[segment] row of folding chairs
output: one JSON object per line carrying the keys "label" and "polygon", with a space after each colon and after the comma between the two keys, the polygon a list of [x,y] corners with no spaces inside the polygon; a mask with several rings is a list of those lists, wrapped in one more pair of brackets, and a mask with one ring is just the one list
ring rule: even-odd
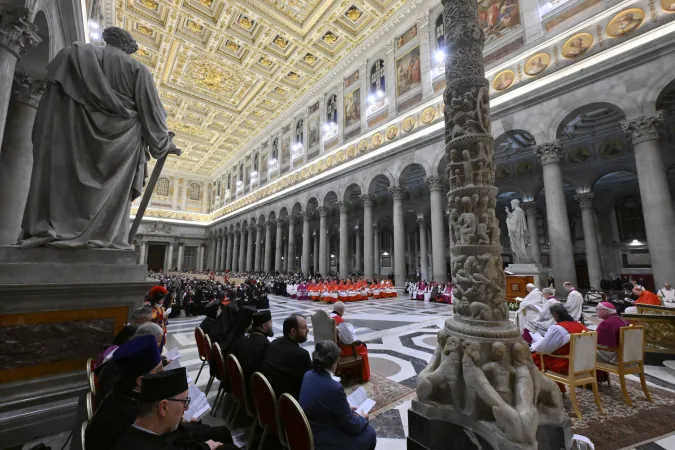
{"label": "row of folding chairs", "polygon": [[[210,377],[206,387],[205,394],[209,392],[215,379],[221,381],[221,387],[229,382],[233,403],[226,415],[225,422],[229,429],[234,429],[238,417],[242,410],[254,421],[248,431],[249,435],[246,448],[253,450],[253,443],[258,427],[263,431],[257,449],[262,450],[269,436],[276,436],[283,447],[293,450],[314,450],[313,437],[309,423],[302,409],[295,399],[288,394],[283,394],[278,401],[273,389],[266,377],[259,372],[252,374],[250,384],[253,401],[251,406],[247,395],[244,375],[240,364],[234,355],[229,355],[225,360],[219,345],[211,342],[201,328],[197,327],[194,331],[200,358],[203,362],[196,379],[198,379],[205,364],[210,360],[214,365],[214,375]],[[224,389],[220,388],[210,414],[215,415],[226,395]]]}

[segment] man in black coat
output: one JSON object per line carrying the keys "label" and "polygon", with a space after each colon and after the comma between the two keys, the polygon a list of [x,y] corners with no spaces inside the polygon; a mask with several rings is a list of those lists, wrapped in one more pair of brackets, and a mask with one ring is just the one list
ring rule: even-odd
{"label": "man in black coat", "polygon": [[283,321],[283,336],[273,341],[268,348],[263,365],[262,372],[270,383],[277,397],[287,392],[297,400],[299,396],[301,384],[305,373],[313,367],[309,353],[299,345],[306,342],[308,331],[306,319],[302,314],[292,314]]}
{"label": "man in black coat", "polygon": [[233,344],[232,353],[238,360],[241,366],[246,386],[246,390],[250,401],[252,401],[250,389],[250,380],[253,373],[261,371],[267,350],[270,345],[269,337],[274,336],[272,319],[270,310],[258,311],[253,315],[253,320],[251,330],[247,337],[238,340]]}

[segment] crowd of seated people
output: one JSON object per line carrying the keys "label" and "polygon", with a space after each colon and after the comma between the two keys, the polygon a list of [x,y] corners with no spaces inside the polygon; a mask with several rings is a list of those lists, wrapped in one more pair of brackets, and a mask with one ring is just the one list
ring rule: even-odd
{"label": "crowd of seated people", "polygon": [[435,302],[452,304],[453,300],[452,293],[452,282],[440,283],[433,281],[428,283],[426,280],[416,281],[411,279],[406,282],[405,288],[411,300],[415,300],[427,302]]}

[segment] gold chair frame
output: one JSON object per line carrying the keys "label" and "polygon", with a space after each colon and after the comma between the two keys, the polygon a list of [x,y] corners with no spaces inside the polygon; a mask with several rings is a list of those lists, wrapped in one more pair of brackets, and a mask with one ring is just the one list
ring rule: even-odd
{"label": "gold chair frame", "polygon": [[[601,413],[605,413],[602,407],[599,395],[595,365],[591,370],[583,370],[577,371],[574,367],[574,359],[576,343],[577,339],[582,336],[592,335],[594,340],[594,345],[597,354],[597,332],[584,332],[580,333],[575,333],[570,335],[570,350],[568,355],[559,355],[547,353],[539,353],[541,362],[541,372],[547,377],[558,383],[564,384],[570,387],[570,397],[573,408],[578,418],[582,418],[581,412],[579,408],[576,396],[576,387],[591,384],[596,404]],[[544,356],[566,359],[569,361],[568,374],[566,375],[555,372],[546,371]]]}

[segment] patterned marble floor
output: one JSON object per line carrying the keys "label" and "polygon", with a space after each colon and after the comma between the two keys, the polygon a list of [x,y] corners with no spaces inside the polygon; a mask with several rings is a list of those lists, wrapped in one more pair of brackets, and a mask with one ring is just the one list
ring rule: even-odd
{"label": "patterned marble floor", "polygon": [[[411,301],[400,297],[395,299],[384,299],[346,304],[345,320],[355,326],[358,338],[368,344],[371,371],[377,374],[414,389],[416,376],[427,364],[434,352],[437,332],[443,325],[445,319],[452,315],[451,305]],[[371,418],[371,425],[376,429],[378,436],[377,450],[401,450],[406,448],[407,424],[407,413],[410,403],[409,399]],[[194,339],[194,329],[204,318],[183,317],[172,320],[168,327],[169,331],[167,349],[177,347],[181,353],[181,362],[194,380],[201,365]],[[275,335],[281,336],[283,319],[291,313],[297,312],[309,316],[319,309],[331,311],[330,305],[270,296],[270,307],[273,319]],[[675,378],[666,372],[664,367],[649,366],[646,370],[649,384],[675,391]],[[654,441],[635,447],[640,450],[675,450],[675,436],[660,437]],[[592,322],[599,322],[592,307],[585,307],[585,316]],[[313,348],[312,326],[310,321],[308,341],[301,346],[309,351]],[[202,374],[198,381],[198,387],[204,388],[208,380],[208,372]],[[212,391],[209,395],[211,403],[216,393]]]}

